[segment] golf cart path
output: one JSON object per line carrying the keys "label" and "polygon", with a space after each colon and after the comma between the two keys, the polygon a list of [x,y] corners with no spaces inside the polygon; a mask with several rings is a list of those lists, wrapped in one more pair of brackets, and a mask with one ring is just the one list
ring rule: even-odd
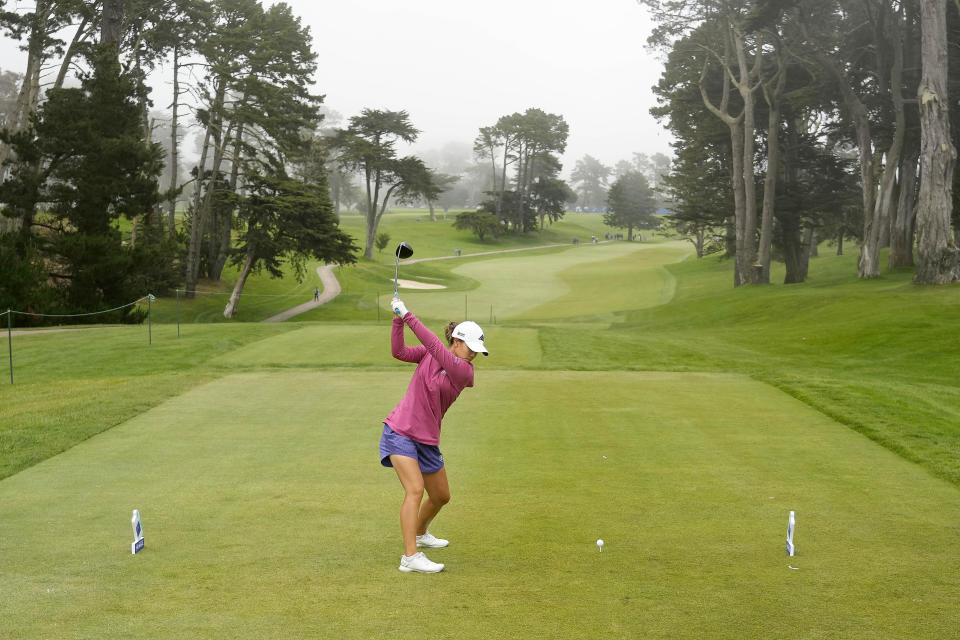
{"label": "golf cart path", "polygon": [[[333,272],[334,267],[339,265],[323,265],[316,268],[324,289],[317,300],[311,300],[266,319],[262,322],[282,322],[313,309],[334,299],[341,291],[340,285]],[[419,258],[402,261],[401,264],[410,264],[419,262],[452,259],[526,251],[565,246],[571,246],[566,243],[552,243],[544,245],[511,249],[489,251],[467,254]],[[613,242],[604,240],[596,243]]]}
{"label": "golf cart path", "polygon": [[337,279],[333,273],[333,269],[338,265],[320,265],[316,270],[322,284],[323,289],[318,298],[302,304],[266,319],[262,322],[282,322],[290,318],[315,308],[335,298],[341,291],[341,287]]}

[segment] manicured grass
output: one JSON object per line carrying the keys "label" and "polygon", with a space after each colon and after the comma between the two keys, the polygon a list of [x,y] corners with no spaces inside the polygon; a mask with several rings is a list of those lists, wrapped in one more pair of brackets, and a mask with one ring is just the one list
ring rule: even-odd
{"label": "manicured grass", "polygon": [[[451,548],[430,554],[449,565],[441,576],[405,576],[395,569],[401,552],[396,514],[402,496],[396,477],[377,463],[378,422],[402,393],[410,372],[268,372],[234,375],[200,386],[66,453],[0,483],[0,552],[8,559],[2,593],[6,607],[5,629],[14,637],[213,637],[229,628],[231,637],[410,637],[417,633],[439,638],[592,637],[772,637],[789,628],[809,637],[853,634],[859,637],[947,637],[960,623],[954,604],[960,580],[960,555],[953,544],[960,493],[771,387],[735,375],[478,371],[478,384],[451,411],[444,445],[454,497],[434,529],[453,540]],[[141,509],[147,540],[145,553],[129,555],[130,509]],[[782,549],[788,510],[798,511],[797,558],[788,559]],[[409,615],[414,598],[443,603],[444,616]],[[53,521],[69,523],[69,537],[23,536],[24,531],[47,531]],[[725,397],[734,412],[718,417],[712,398]],[[602,536],[607,543],[601,554],[593,542]]]}
{"label": "manicured grass", "polygon": [[[259,370],[264,367],[291,368],[324,368],[333,367],[356,368],[368,367],[375,368],[406,366],[390,358],[390,324],[385,320],[380,326],[303,323],[299,330],[286,333],[239,348],[212,360],[211,364],[230,368]],[[485,357],[481,364],[485,368],[538,368],[542,357],[538,332],[534,329],[508,328],[495,326],[485,329],[486,342],[496,351],[496,357]],[[428,327],[440,336],[444,328],[444,323],[428,323]],[[415,343],[417,339],[408,333],[407,341]]]}
{"label": "manicured grass", "polygon": [[[427,210],[399,209],[384,216],[379,230],[391,235],[391,245],[381,252],[375,252],[373,261],[361,260],[355,265],[338,268],[336,272],[343,291],[334,302],[298,318],[302,320],[376,322],[379,293],[381,309],[388,309],[394,273],[394,249],[400,241],[409,241],[415,248],[415,259],[453,255],[455,249],[461,248],[465,261],[470,254],[550,245],[571,246],[572,237],[588,243],[591,234],[600,237],[612,229],[603,225],[601,214],[582,214],[570,213],[544,231],[517,236],[510,235],[481,242],[468,232],[456,230],[452,227],[455,211],[444,221],[438,209],[436,222],[430,222]],[[153,321],[162,323],[191,322],[257,322],[311,299],[314,287],[323,288],[315,271],[319,263],[310,265],[301,284],[291,274],[282,279],[275,279],[264,273],[252,275],[246,284],[237,315],[233,320],[224,319],[222,314],[238,273],[238,267],[226,266],[221,282],[202,281],[197,288],[198,294],[194,299],[172,296],[159,299],[152,308]],[[438,279],[452,290],[461,291],[476,287],[478,283],[450,273],[455,261],[403,265],[404,278],[422,277]],[[362,252],[364,244],[364,217],[354,213],[343,213],[340,226],[353,236]],[[463,307],[461,298],[456,308]]]}
{"label": "manicured grass", "polygon": [[922,288],[911,284],[909,273],[893,273],[865,283],[850,276],[856,256],[825,256],[814,261],[808,284],[730,289],[727,265],[715,259],[666,266],[681,282],[676,299],[670,304],[629,313],[627,321],[606,331],[582,333],[562,326],[541,329],[546,367],[607,370],[613,368],[739,372],[773,384],[955,484],[960,484],[960,368],[954,355],[960,350],[960,286]]}
{"label": "manicured grass", "polygon": [[[621,242],[608,245],[589,245],[582,247],[570,247],[526,255],[507,254],[478,261],[470,261],[454,268],[452,272],[480,284],[469,292],[438,290],[416,291],[403,291],[403,298],[409,308],[427,317],[440,318],[456,313],[453,319],[462,319],[465,302],[468,315],[480,321],[489,321],[492,314],[500,320],[522,317],[536,307],[551,302],[556,304],[545,317],[554,318],[583,314],[585,307],[562,303],[572,291],[567,274],[576,279],[578,270],[589,265],[598,265],[604,272],[612,269],[611,261],[617,261],[626,256],[631,258],[620,263],[642,264],[642,260],[633,255],[646,248],[643,244]],[[598,313],[610,310],[610,303],[626,308],[637,308],[641,306],[636,299],[630,299],[622,285],[612,280],[593,282],[593,291],[600,290],[609,294],[589,309]],[[659,289],[654,289],[651,295],[659,300]]]}
{"label": "manicured grass", "polygon": [[[481,242],[470,232],[453,229],[452,225],[458,211],[451,210],[445,221],[441,216],[441,211],[437,210],[437,220],[431,223],[428,210],[397,209],[383,216],[378,232],[388,233],[391,238],[390,245],[381,252],[375,252],[375,261],[392,265],[394,258],[393,250],[402,240],[410,243],[415,251],[415,257],[453,256],[458,247],[464,255],[489,251],[553,244],[570,245],[574,237],[587,244],[593,235],[603,238],[604,234],[615,231],[603,224],[601,213],[578,214],[568,211],[563,218],[541,231],[516,236],[509,233],[498,239],[488,238]],[[356,214],[341,215],[341,227],[357,239],[357,243],[363,250],[365,229],[363,216]]]}
{"label": "manicured grass", "polygon": [[[107,430],[196,385],[223,375],[225,371],[206,365],[211,358],[243,345],[290,331],[294,326],[257,324],[230,326],[189,325],[177,339],[175,326],[154,326],[153,345],[148,344],[147,327],[116,327],[59,333],[14,336],[14,385],[10,385],[6,365],[0,388],[0,480],[62,452],[92,436]],[[0,343],[6,355],[7,343],[4,331]]]}
{"label": "manicured grass", "polygon": [[[430,556],[449,565],[439,576],[407,576],[397,573],[399,484],[377,461],[378,424],[405,390],[411,368],[388,358],[392,258],[341,269],[342,296],[292,323],[183,323],[179,339],[168,299],[155,305],[152,346],[145,326],[14,337],[16,385],[0,385],[0,546],[8,562],[0,590],[10,637],[112,638],[134,634],[169,637],[368,637],[421,635],[445,638],[605,637],[951,637],[960,624],[955,602],[960,585],[955,516],[960,510],[960,366],[960,287],[916,287],[904,271],[863,283],[855,279],[855,256],[816,258],[807,284],[733,289],[729,261],[683,259],[685,245],[623,242],[406,264],[401,277],[445,283],[442,292],[404,292],[404,300],[436,331],[467,309],[483,325],[492,355],[477,362],[477,387],[466,391],[446,418],[443,442],[454,498],[433,528],[455,544]],[[262,319],[309,298],[314,284],[259,279],[252,284],[246,319]],[[456,238],[434,224],[393,214],[400,230],[433,224],[415,245],[418,257],[437,255]],[[128,555],[130,509],[142,509],[148,542],[143,556]],[[782,552],[788,510],[798,511],[797,558]],[[213,321],[221,309],[199,299],[185,316]],[[38,533],[69,522],[67,542]],[[422,602],[444,604],[435,616],[411,613]]]}

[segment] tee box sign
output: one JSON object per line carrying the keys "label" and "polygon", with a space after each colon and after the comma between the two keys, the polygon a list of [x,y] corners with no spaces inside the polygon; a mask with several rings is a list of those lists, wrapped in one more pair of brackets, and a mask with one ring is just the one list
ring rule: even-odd
{"label": "tee box sign", "polygon": [[133,529],[134,539],[133,543],[131,545],[131,553],[135,554],[144,549],[145,543],[140,515],[139,511],[135,509],[133,512],[131,524]]}

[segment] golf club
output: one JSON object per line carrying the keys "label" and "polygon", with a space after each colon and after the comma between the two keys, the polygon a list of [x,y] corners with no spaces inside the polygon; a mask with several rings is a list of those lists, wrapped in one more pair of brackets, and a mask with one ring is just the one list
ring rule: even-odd
{"label": "golf club", "polygon": [[413,249],[407,242],[402,242],[396,247],[395,282],[395,297],[398,297],[398,285],[397,281],[399,264],[399,259],[407,259],[413,255]]}

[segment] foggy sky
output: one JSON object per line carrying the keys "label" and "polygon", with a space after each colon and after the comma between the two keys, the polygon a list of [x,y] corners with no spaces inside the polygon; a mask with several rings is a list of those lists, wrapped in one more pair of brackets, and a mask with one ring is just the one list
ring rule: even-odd
{"label": "foggy sky", "polygon": [[348,118],[366,107],[409,111],[412,121],[422,132],[416,148],[437,148],[450,139],[472,144],[480,127],[494,124],[500,116],[534,107],[564,116],[571,129],[562,173],[568,175],[576,160],[588,153],[611,167],[620,159],[630,160],[634,152],[671,154],[668,134],[648,113],[656,103],[650,88],[657,82],[663,64],[644,48],[651,27],[644,10],[635,0],[486,0],[482,2],[458,2],[454,0],[364,0],[337,4],[307,0],[287,0],[311,31],[319,58],[318,89],[326,95],[326,105]]}
{"label": "foggy sky", "polygon": [[[588,153],[611,167],[619,160],[630,160],[634,152],[671,154],[669,136],[648,112],[656,103],[650,88],[658,81],[663,63],[644,48],[651,27],[644,10],[635,0],[489,0],[468,3],[455,0],[345,0],[336,4],[327,0],[286,0],[303,24],[310,27],[319,64],[315,91],[326,96],[325,105],[346,119],[366,108],[408,110],[413,124],[422,132],[413,152],[437,151],[449,141],[471,146],[480,127],[492,125],[501,116],[535,107],[564,116],[571,129],[562,173],[568,176],[576,160]],[[22,72],[25,59],[16,50],[16,43],[0,38],[0,68]],[[157,108],[169,103],[165,96],[153,96]]]}

